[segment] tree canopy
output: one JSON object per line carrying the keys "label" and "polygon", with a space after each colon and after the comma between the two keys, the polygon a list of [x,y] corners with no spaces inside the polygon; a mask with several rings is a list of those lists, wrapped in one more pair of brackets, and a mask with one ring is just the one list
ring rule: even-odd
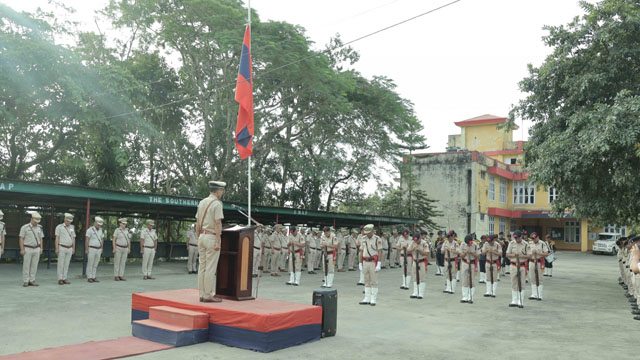
{"label": "tree canopy", "polygon": [[554,50],[539,67],[529,66],[529,74],[520,84],[521,90],[529,95],[515,106],[510,115],[511,122],[517,117],[534,122],[525,154],[526,167],[531,173],[530,177],[535,183],[556,188],[560,195],[553,205],[557,215],[569,209],[577,216],[623,225],[637,223],[640,212],[640,179],[636,176],[640,167],[640,0],[606,0],[594,4],[580,2],[585,13],[564,26],[546,26],[549,33],[543,41]]}

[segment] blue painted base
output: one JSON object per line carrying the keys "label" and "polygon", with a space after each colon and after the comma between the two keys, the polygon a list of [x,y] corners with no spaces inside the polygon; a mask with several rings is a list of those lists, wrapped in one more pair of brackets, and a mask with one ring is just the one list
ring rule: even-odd
{"label": "blue painted base", "polygon": [[300,326],[282,330],[267,332],[262,332],[213,324],[209,324],[209,341],[215,342],[231,346],[263,352],[269,352],[314,341],[321,339],[321,324],[315,324]]}
{"label": "blue painted base", "polygon": [[177,347],[200,343],[208,341],[208,329],[198,329],[182,331],[177,332],[150,326],[138,323],[132,323],[132,332],[133,336],[147,340],[165,344]]}
{"label": "blue painted base", "polygon": [[144,320],[149,319],[149,313],[145,311],[138,310],[132,309],[131,314],[131,322],[138,320]]}

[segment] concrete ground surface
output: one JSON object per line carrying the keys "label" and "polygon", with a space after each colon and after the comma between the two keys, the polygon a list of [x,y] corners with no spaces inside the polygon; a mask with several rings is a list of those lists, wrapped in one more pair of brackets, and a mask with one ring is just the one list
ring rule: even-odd
{"label": "concrete ground surface", "polygon": [[[413,359],[428,357],[432,359],[476,359],[480,358],[527,359],[638,359],[634,355],[640,335],[640,321],[633,320],[628,302],[617,282],[618,270],[616,257],[568,252],[560,252],[556,264],[553,278],[544,277],[544,302],[525,301],[525,309],[509,308],[510,284],[507,277],[502,277],[496,298],[483,298],[484,284],[479,284],[474,304],[460,304],[460,282],[455,295],[443,294],[443,277],[435,276],[435,265],[429,268],[426,297],[422,300],[409,299],[410,291],[400,290],[401,269],[385,269],[379,274],[380,291],[377,307],[359,305],[363,287],[357,286],[358,272],[337,273],[334,284],[338,291],[338,319],[337,336],[267,354],[211,343],[206,343],[142,355],[139,359],[333,359]],[[98,340],[104,340],[131,335],[130,314],[132,292],[138,292],[197,287],[196,276],[187,274],[185,261],[161,262],[154,266],[155,281],[142,281],[140,262],[128,263],[124,282],[113,282],[113,264],[100,264],[98,274],[99,283],[91,284],[79,278],[82,268],[80,263],[72,264],[70,280],[72,285],[57,286],[55,263],[47,270],[45,264],[40,264],[37,279],[41,286],[22,288],[20,264],[0,264],[0,355]],[[313,290],[321,285],[322,276],[303,273],[300,287],[285,286],[288,275],[277,278],[267,276],[261,278],[259,297],[310,304]],[[531,290],[527,285],[527,298]]]}

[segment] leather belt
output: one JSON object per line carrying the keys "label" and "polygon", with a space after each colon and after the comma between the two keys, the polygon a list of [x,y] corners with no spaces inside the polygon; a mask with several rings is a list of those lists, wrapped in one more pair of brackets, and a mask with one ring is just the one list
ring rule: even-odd
{"label": "leather belt", "polygon": [[40,248],[39,244],[38,246],[35,246],[25,245],[23,246],[29,248],[33,249]]}
{"label": "leather belt", "polygon": [[376,260],[372,257],[366,257],[368,258],[363,258],[363,261],[372,262]]}
{"label": "leather belt", "polygon": [[89,245],[90,248],[97,249],[102,249],[102,247],[90,246]]}
{"label": "leather belt", "polygon": [[317,248],[310,247],[311,250],[317,250]]}
{"label": "leather belt", "polygon": [[272,248],[275,250],[281,250],[281,248]]}
{"label": "leather belt", "polygon": [[522,262],[518,263],[514,261],[511,261],[510,265],[515,266],[525,266],[526,264],[526,262]]}
{"label": "leather belt", "polygon": [[259,251],[260,247],[258,247],[254,246],[254,249],[258,249]]}
{"label": "leather belt", "polygon": [[468,260],[464,260],[462,261],[466,264],[474,264],[475,262],[475,260],[467,261]]}
{"label": "leather belt", "polygon": [[212,235],[216,235],[216,233],[214,232],[212,232],[208,230],[201,230],[201,233]]}
{"label": "leather belt", "polygon": [[195,244],[192,244],[190,243],[187,245],[196,247],[199,245]]}
{"label": "leather belt", "polygon": [[146,248],[155,248],[155,246],[143,246]]}
{"label": "leather belt", "polygon": [[116,247],[123,248],[128,248],[128,246],[122,246],[118,244],[116,244]]}
{"label": "leather belt", "polygon": [[67,245],[59,244],[59,246],[61,246],[65,248],[70,249],[73,247],[72,245],[68,246]]}

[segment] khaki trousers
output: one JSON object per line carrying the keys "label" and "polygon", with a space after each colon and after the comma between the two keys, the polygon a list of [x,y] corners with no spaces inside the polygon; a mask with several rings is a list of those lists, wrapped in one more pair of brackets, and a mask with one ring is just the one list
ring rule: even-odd
{"label": "khaki trousers", "polygon": [[[407,256],[407,276],[412,276],[414,260],[413,257],[411,257]],[[402,256],[400,256],[400,265],[404,275],[404,257]]]}
{"label": "khaki trousers", "polygon": [[365,284],[365,288],[369,287],[370,288],[378,288],[378,275],[375,270],[376,266],[376,262],[370,261],[363,261],[363,269]]}
{"label": "khaki trousers", "polygon": [[199,258],[200,264],[198,272],[198,282],[199,296],[203,298],[211,298],[215,296],[217,267],[220,254],[220,250],[215,251],[216,239],[216,235],[205,234],[201,234],[198,240]]}
{"label": "khaki trousers", "polygon": [[515,260],[512,260],[510,267],[510,274],[512,286],[512,290],[515,291],[524,291],[526,283],[525,282],[526,273],[525,272],[525,267],[523,266],[520,267],[520,282],[522,287],[520,290],[518,287],[518,279],[517,274],[518,270],[516,266],[515,265]]}
{"label": "khaki trousers", "polygon": [[128,248],[122,248],[116,246],[114,253],[114,277],[124,277],[125,267],[128,255]]}
{"label": "khaki trousers", "polygon": [[276,273],[280,270],[278,268],[280,263],[280,259],[281,251],[279,250],[274,250],[274,251],[271,255],[271,271],[272,273]]}
{"label": "khaki trousers", "polygon": [[[331,274],[335,273],[335,254],[333,254],[327,253],[327,258],[328,266],[327,268],[328,272],[326,273]],[[324,260],[320,260],[322,261],[323,270],[324,272]]]}
{"label": "khaki trousers", "polygon": [[[474,287],[477,285],[477,281],[475,281],[475,279],[472,279],[474,272],[475,268],[473,263],[469,264],[462,262],[461,267],[461,277],[462,287]],[[471,275],[469,270],[470,269],[471,266]]]}
{"label": "khaki trousers", "polygon": [[528,263],[529,267],[529,283],[532,285],[536,285],[536,276],[535,271],[537,267],[538,271],[538,281],[539,279],[537,286],[542,285],[543,285],[543,271],[540,267],[540,266],[539,262],[535,263],[534,262],[530,262]]}
{"label": "khaki trousers", "polygon": [[342,270],[344,265],[344,262],[346,254],[346,249],[340,249],[340,251],[338,257],[337,266],[339,270]]}
{"label": "khaki trousers", "polygon": [[259,270],[260,262],[260,249],[255,249],[254,247],[253,254],[253,274],[258,274]]}
{"label": "khaki trousers", "polygon": [[156,251],[155,248],[144,248],[143,258],[142,265],[142,270],[143,276],[151,276],[153,264],[154,259]]}
{"label": "khaki trousers", "polygon": [[33,248],[24,247],[23,265],[23,269],[22,273],[23,283],[34,282],[36,278],[37,269],[39,261],[40,255],[40,248],[31,249]]}
{"label": "khaki trousers", "polygon": [[310,248],[308,254],[306,261],[307,267],[307,271],[313,271],[315,266],[315,261],[317,252],[318,251]]}
{"label": "khaki trousers", "polygon": [[87,264],[86,271],[88,279],[96,279],[97,268],[100,261],[101,253],[102,253],[102,249],[89,248],[89,252],[87,258]]}
{"label": "khaki trousers", "polygon": [[[448,261],[445,255],[444,268],[444,275],[446,280],[449,280],[456,281],[456,267],[455,262],[454,260]],[[449,269],[451,266],[451,279],[449,279]]]}
{"label": "khaki trousers", "polygon": [[[496,283],[498,282],[498,268],[495,262],[491,263],[487,260],[486,267],[485,266],[487,276],[487,280],[486,278],[487,283],[491,283],[491,279],[493,279],[493,282]],[[492,276],[493,273],[493,278]]]}
{"label": "khaki trousers", "polygon": [[288,253],[287,250],[282,249],[284,250],[281,250],[280,255],[278,266],[279,269],[284,269],[286,268],[287,256]]}
{"label": "khaki trousers", "polygon": [[349,251],[348,264],[348,268],[350,269],[354,269],[355,260],[357,252],[357,249],[355,248],[350,248]]}
{"label": "khaki trousers", "polygon": [[188,271],[193,272],[197,270],[198,249],[197,245],[188,245],[188,258],[187,265]]}
{"label": "khaki trousers", "polygon": [[[299,253],[295,252],[295,272],[301,272],[302,262],[302,258]],[[288,269],[289,272],[293,272],[293,268],[291,252],[290,254],[289,252]]]}
{"label": "khaki trousers", "polygon": [[382,264],[381,266],[385,267],[387,266],[389,261],[388,260],[388,249],[383,249],[382,252],[382,258],[381,260]]}
{"label": "khaki trousers", "polygon": [[57,272],[58,280],[67,280],[67,275],[70,262],[72,255],[72,248],[66,248],[59,245],[59,252],[57,260]]}
{"label": "khaki trousers", "polygon": [[271,249],[265,247],[263,253],[263,257],[262,261],[263,267],[263,271],[268,271],[270,270],[271,260]]}

